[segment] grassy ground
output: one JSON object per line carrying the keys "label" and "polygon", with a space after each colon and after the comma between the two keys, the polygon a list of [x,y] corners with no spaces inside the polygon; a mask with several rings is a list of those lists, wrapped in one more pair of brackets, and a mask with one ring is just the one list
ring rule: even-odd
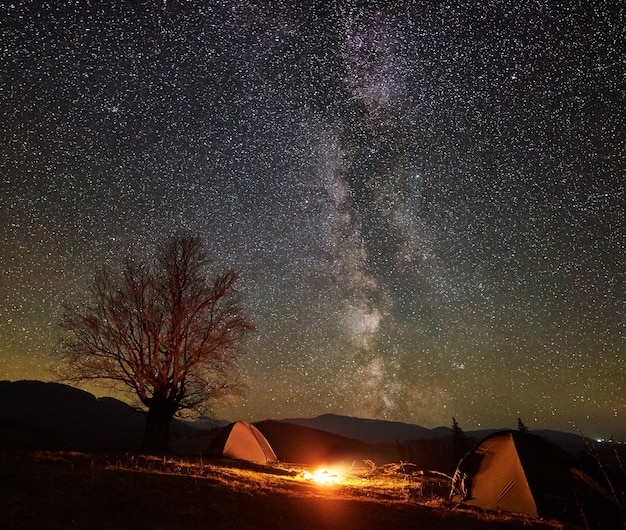
{"label": "grassy ground", "polygon": [[449,478],[435,473],[427,474],[400,464],[378,467],[371,465],[351,466],[328,470],[321,476],[332,477],[333,485],[313,482],[306,474],[315,470],[284,464],[266,466],[220,461],[196,461],[128,455],[87,454],[72,452],[25,452],[5,451],[0,454],[0,529],[151,529],[203,528],[243,530],[248,529],[405,529],[411,528],[446,529],[562,529],[569,528],[557,522],[541,522],[509,515],[487,513],[455,507],[445,500],[449,487]]}

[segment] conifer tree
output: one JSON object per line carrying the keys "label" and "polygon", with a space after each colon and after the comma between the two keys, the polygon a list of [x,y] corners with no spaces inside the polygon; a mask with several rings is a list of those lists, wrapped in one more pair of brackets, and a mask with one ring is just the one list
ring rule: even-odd
{"label": "conifer tree", "polygon": [[518,416],[517,423],[517,427],[520,432],[529,432],[529,430],[520,418]]}
{"label": "conifer tree", "polygon": [[455,460],[457,461],[461,459],[469,449],[469,443],[467,437],[455,418],[453,416],[452,431],[452,436],[454,456]]}

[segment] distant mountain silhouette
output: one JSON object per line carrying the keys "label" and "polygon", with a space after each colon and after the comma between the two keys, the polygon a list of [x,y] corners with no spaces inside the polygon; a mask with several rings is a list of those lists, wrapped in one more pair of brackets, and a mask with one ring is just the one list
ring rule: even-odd
{"label": "distant mountain silhouette", "polygon": [[451,429],[444,427],[439,427],[435,429],[430,429],[416,425],[399,422],[359,418],[330,414],[326,414],[311,418],[293,418],[280,420],[287,423],[291,423],[325,431],[368,443],[381,444],[392,444],[399,442],[422,439],[443,437],[451,435]]}
{"label": "distant mountain silhouette", "polygon": [[[140,447],[145,421],[145,413],[119,400],[109,397],[97,398],[89,392],[59,383],[27,380],[13,382],[0,380],[0,447],[11,448],[61,450],[95,450],[134,451]],[[176,453],[198,455],[206,440],[206,434],[210,428],[228,423],[205,419],[193,423],[175,419],[171,427],[170,446]]]}
{"label": "distant mountain silhouette", "polygon": [[[133,451],[140,447],[146,414],[129,405],[111,397],[97,398],[88,392],[63,384],[38,381],[0,381],[0,447],[32,449],[115,450]],[[449,440],[452,430],[445,426],[432,429],[404,423],[326,414],[313,418],[299,418],[263,421],[255,423],[268,439],[281,460],[306,463],[312,460],[355,457],[372,459],[379,463],[396,460],[400,446],[418,441],[417,448],[429,441],[441,447]],[[171,428],[170,445],[173,451],[179,454],[199,456],[207,448],[216,427],[227,425],[227,421],[206,419],[191,422],[175,419]],[[550,430],[535,430],[531,432],[549,440],[575,455],[584,451],[593,441],[572,433]],[[603,458],[609,461],[615,460],[614,447],[608,443],[597,443],[596,447]],[[467,437],[476,442],[499,429],[466,431]],[[616,448],[625,456],[626,446],[622,445]]]}
{"label": "distant mountain silhouette", "polygon": [[[430,429],[415,425],[392,421],[367,419],[331,414],[325,414],[312,418],[287,418],[279,421],[324,431],[370,444],[410,444],[419,441],[423,442],[441,439],[443,444],[451,435],[451,429],[447,427],[439,427]],[[603,461],[613,466],[618,465],[615,454],[616,449],[620,454],[622,459],[626,459],[626,445],[622,444],[614,446],[608,442],[599,443],[578,434],[554,430],[546,429],[542,430],[532,430],[531,432],[548,440],[564,449],[574,456],[578,456],[582,453],[586,452],[589,446],[594,445]],[[502,428],[470,431],[464,432],[471,444],[477,443],[485,437],[495,432],[508,429]]]}
{"label": "distant mountain silhouette", "polygon": [[[586,449],[586,444],[594,444],[593,440],[585,438],[578,434],[560,431],[545,429],[530,430],[530,432],[543,438],[559,446],[574,455]],[[474,439],[480,440],[500,430],[506,429],[483,429],[485,430],[470,431],[465,434]],[[612,448],[607,444],[595,444],[601,447],[600,453],[604,453],[608,452],[604,448],[609,449],[612,453]]]}
{"label": "distant mountain silhouette", "polygon": [[144,414],[124,403],[113,398],[97,398],[88,392],[63,384],[48,382],[22,380],[13,382],[0,380],[0,444],[6,447],[15,447],[33,449],[90,449],[97,450],[110,449],[131,450],[139,447],[143,432]]}

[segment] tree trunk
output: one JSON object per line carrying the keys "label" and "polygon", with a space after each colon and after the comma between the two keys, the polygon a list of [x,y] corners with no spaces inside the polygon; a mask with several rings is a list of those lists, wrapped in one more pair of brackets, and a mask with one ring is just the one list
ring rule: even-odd
{"label": "tree trunk", "polygon": [[166,400],[157,400],[153,399],[149,406],[146,418],[143,439],[141,448],[144,451],[152,453],[167,453],[169,448],[169,435],[170,425],[177,408],[175,404]]}

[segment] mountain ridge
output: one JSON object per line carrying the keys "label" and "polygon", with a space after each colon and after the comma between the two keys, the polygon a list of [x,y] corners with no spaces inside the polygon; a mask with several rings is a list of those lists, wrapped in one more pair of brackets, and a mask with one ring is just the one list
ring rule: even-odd
{"label": "mountain ridge", "polygon": [[[146,413],[110,396],[98,398],[86,391],[60,383],[31,380],[11,381],[0,381],[0,443],[6,447],[39,448],[76,447],[121,450],[137,450],[140,445]],[[419,440],[443,439],[452,435],[449,427],[426,428],[421,426],[402,422],[362,418],[328,413],[312,418],[262,419],[311,428],[370,444],[396,444]],[[175,419],[172,428],[172,448],[186,454],[197,454],[209,438],[211,430],[230,423],[224,420],[206,419],[194,422]],[[587,444],[594,442],[579,435],[556,430],[544,429],[531,431],[575,454],[586,449]],[[464,432],[471,441],[477,441],[498,430],[511,430],[495,428]],[[608,452],[613,447],[605,443],[600,447]]]}
{"label": "mountain ridge", "polygon": [[445,427],[438,427],[434,429],[429,429],[418,425],[395,421],[361,418],[328,413],[311,418],[286,418],[278,421],[295,424],[318,429],[359,440],[368,443],[395,443],[424,438],[446,436],[450,434],[451,430]]}

